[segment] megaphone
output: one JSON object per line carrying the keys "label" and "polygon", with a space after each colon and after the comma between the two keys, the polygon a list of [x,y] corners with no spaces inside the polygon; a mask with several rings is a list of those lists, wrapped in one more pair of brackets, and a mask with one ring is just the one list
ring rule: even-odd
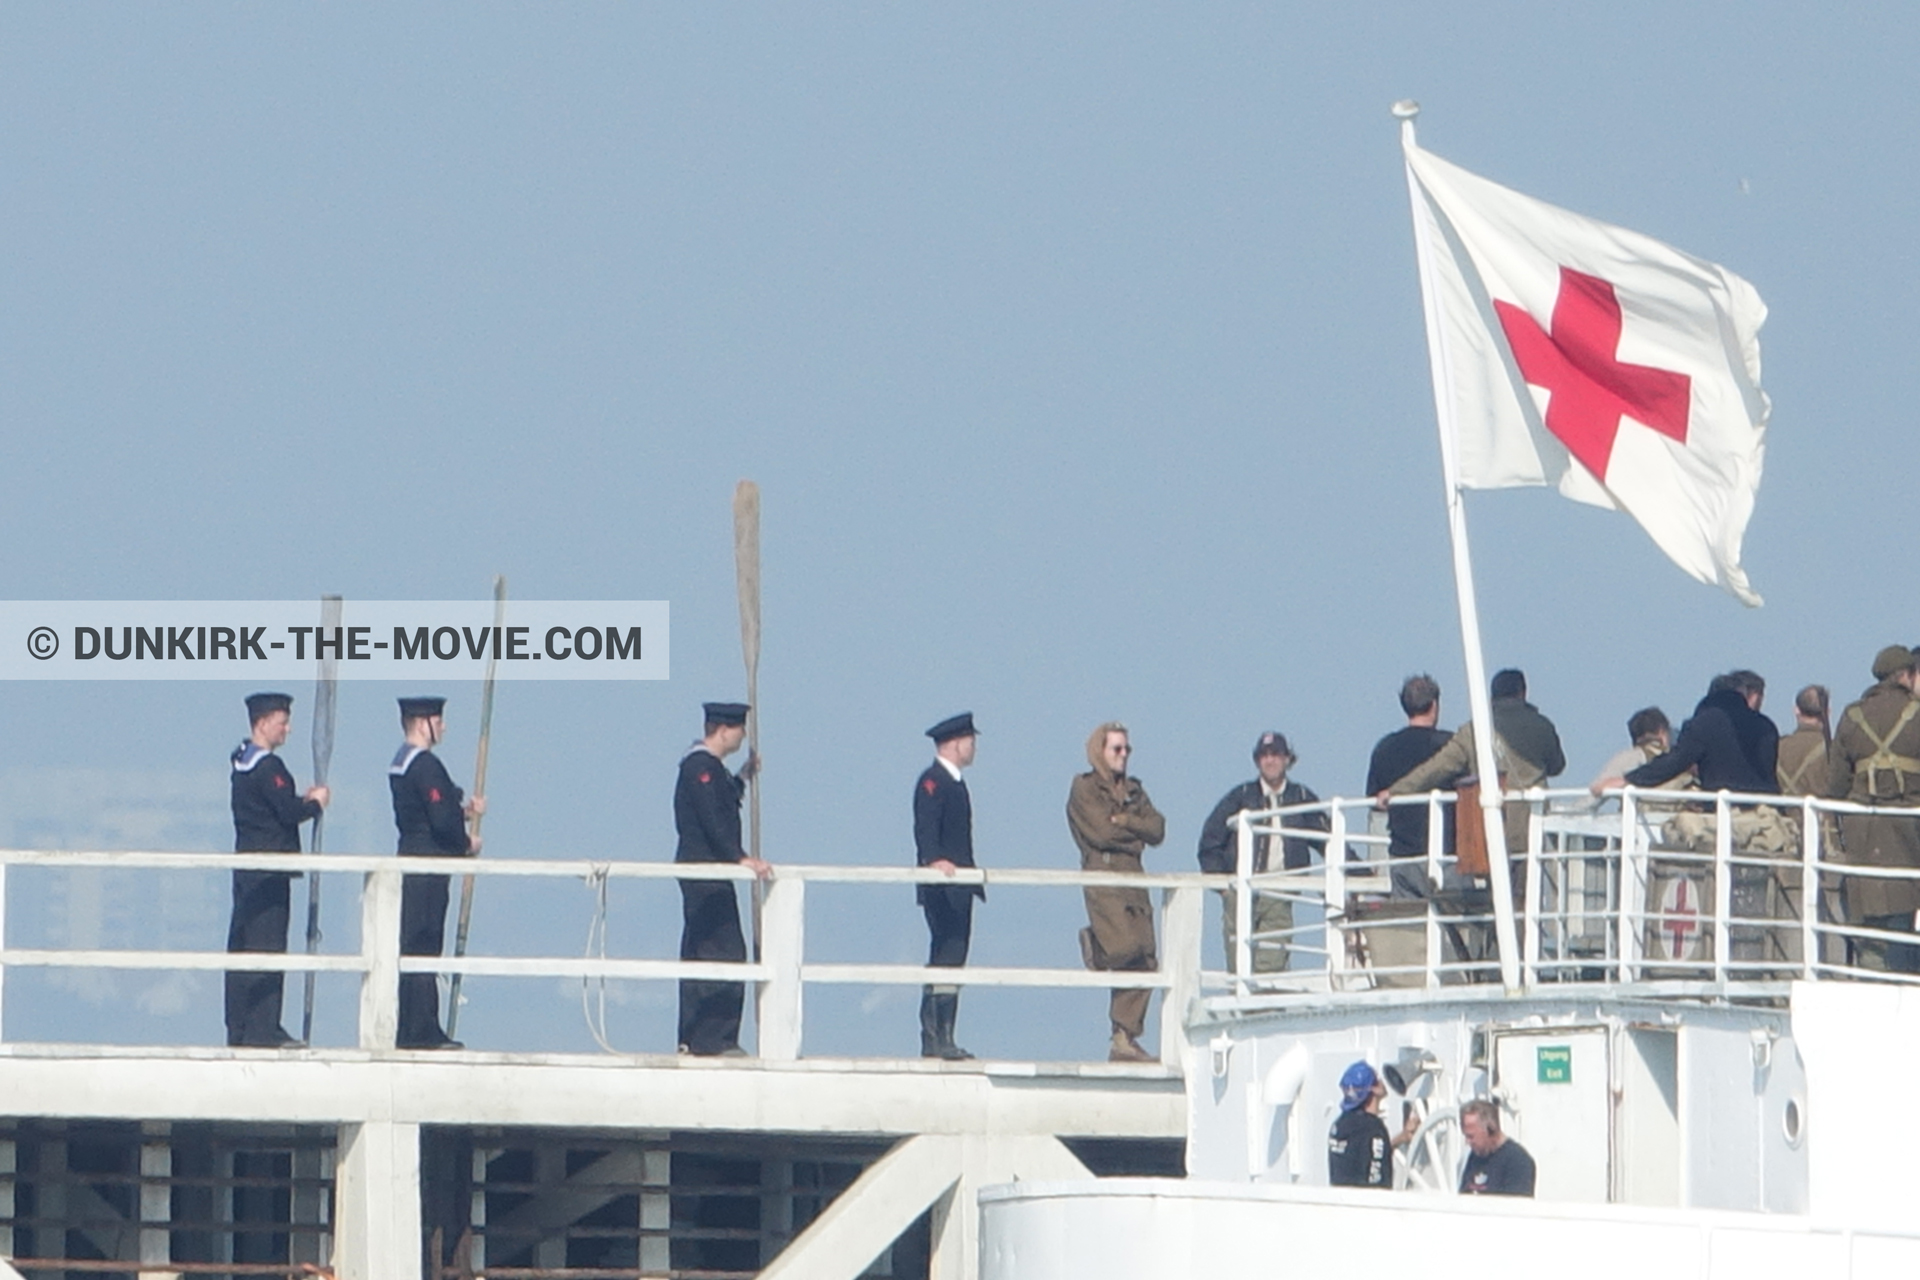
{"label": "megaphone", "polygon": [[1394,1062],[1383,1064],[1382,1075],[1391,1090],[1404,1097],[1410,1095],[1426,1076],[1438,1073],[1441,1063],[1430,1051],[1415,1047],[1403,1047]]}

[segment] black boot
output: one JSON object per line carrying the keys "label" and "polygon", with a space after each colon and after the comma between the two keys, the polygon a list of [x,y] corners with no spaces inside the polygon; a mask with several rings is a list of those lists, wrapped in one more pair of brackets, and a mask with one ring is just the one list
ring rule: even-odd
{"label": "black boot", "polygon": [[940,1057],[942,1045],[937,1000],[932,987],[924,987],[919,1012],[921,1039],[921,1057]]}
{"label": "black boot", "polygon": [[937,1056],[948,1061],[971,1060],[974,1056],[956,1044],[954,1039],[958,1002],[958,992],[933,995],[938,1031]]}

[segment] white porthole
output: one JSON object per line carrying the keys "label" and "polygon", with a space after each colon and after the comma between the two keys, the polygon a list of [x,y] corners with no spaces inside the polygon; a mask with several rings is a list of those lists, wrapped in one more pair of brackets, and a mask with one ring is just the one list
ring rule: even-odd
{"label": "white porthole", "polygon": [[1782,1117],[1783,1135],[1790,1146],[1796,1147],[1800,1144],[1804,1131],[1804,1115],[1803,1104],[1799,1098],[1795,1097],[1787,1100],[1783,1109]]}

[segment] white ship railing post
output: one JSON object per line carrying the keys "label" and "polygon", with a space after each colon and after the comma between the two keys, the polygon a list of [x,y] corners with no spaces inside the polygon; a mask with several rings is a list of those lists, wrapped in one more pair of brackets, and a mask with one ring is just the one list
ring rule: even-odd
{"label": "white ship railing post", "polygon": [[761,940],[760,964],[764,975],[757,988],[756,1013],[758,1057],[772,1061],[790,1061],[799,1058],[802,1040],[805,882],[800,877],[776,875],[761,883],[764,891],[760,916]]}
{"label": "white ship railing post", "polygon": [[1337,797],[1330,804],[1329,834],[1324,852],[1325,882],[1323,897],[1324,937],[1330,991],[1343,989],[1340,981],[1347,969],[1346,932],[1348,917],[1346,874],[1347,817],[1344,802]]}
{"label": "white ship railing post", "polygon": [[1203,936],[1204,889],[1187,886],[1163,890],[1163,935],[1168,986],[1163,1002],[1160,1025],[1160,1056],[1162,1063],[1185,1074],[1185,1017],[1190,1004],[1198,996]]}
{"label": "white ship railing post", "polygon": [[[1426,903],[1425,922],[1425,986],[1433,988],[1440,986],[1441,932],[1435,896],[1443,882],[1444,812],[1437,790],[1427,795]],[[1389,869],[1390,887],[1392,873]]]}
{"label": "white ship railing post", "polygon": [[1252,883],[1255,842],[1253,814],[1243,810],[1237,817],[1236,868],[1232,902],[1235,927],[1233,966],[1236,995],[1245,996],[1249,991],[1249,976],[1252,971],[1252,947],[1250,936],[1252,925]]}
{"label": "white ship railing post", "polygon": [[1818,925],[1821,902],[1819,813],[1811,796],[1802,799],[1801,859],[1802,863],[1800,906],[1802,945],[1802,978],[1811,981],[1818,973],[1817,962],[1821,940]]}
{"label": "white ship railing post", "polygon": [[[1526,983],[1538,983],[1541,945],[1539,918],[1545,898],[1541,871],[1546,805],[1543,795],[1536,789],[1526,800],[1529,822],[1525,864],[1524,898],[1514,906],[1523,931],[1523,969]],[[1561,876],[1565,877],[1563,861]]]}
{"label": "white ship railing post", "polygon": [[1713,968],[1715,980],[1721,984],[1727,981],[1730,956],[1730,937],[1729,920],[1732,898],[1731,872],[1732,832],[1732,814],[1729,793],[1723,790],[1717,793],[1715,801],[1713,928],[1714,947]]}
{"label": "white ship railing post", "polygon": [[1634,790],[1623,789],[1620,798],[1620,830],[1616,900],[1616,980],[1623,983],[1635,980],[1638,943],[1642,934],[1635,928],[1639,913],[1632,907],[1635,902],[1645,905],[1644,871],[1638,836],[1638,805]]}
{"label": "white ship railing post", "polygon": [[397,1039],[402,876],[398,869],[383,867],[365,874],[363,891],[361,945],[363,968],[358,1029],[358,1046],[368,1050],[394,1049]]}

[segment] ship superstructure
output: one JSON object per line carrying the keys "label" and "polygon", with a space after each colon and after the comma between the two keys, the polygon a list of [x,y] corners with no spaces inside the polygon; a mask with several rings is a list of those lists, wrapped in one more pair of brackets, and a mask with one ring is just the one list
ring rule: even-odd
{"label": "ship superstructure", "polygon": [[[1834,819],[1865,811],[1844,804],[1773,797],[1628,792],[1603,814],[1585,792],[1526,794],[1528,843],[1514,871],[1519,983],[1502,984],[1490,892],[1442,848],[1441,796],[1412,802],[1433,805],[1426,900],[1396,897],[1365,802],[1244,816],[1240,902],[1262,892],[1291,896],[1297,917],[1324,911],[1324,929],[1295,926],[1292,969],[1258,975],[1244,941],[1230,992],[1199,996],[1189,1018],[1189,1180],[999,1188],[984,1197],[986,1277],[1036,1280],[1067,1275],[1266,1275],[1279,1258],[1313,1275],[1335,1265],[1419,1265],[1427,1275],[1493,1275],[1611,1275],[1662,1258],[1662,1275],[1911,1276],[1920,1256],[1892,1086],[1920,1040],[1920,985],[1874,966],[1888,935],[1844,923],[1833,909],[1851,882],[1916,873],[1846,865],[1825,854]],[[1395,1191],[1329,1188],[1328,1131],[1339,1113],[1341,1072],[1358,1059],[1377,1065],[1391,1086],[1389,1107],[1418,1117],[1417,1137],[1397,1159]],[[1460,1104],[1490,1098],[1539,1166],[1534,1200],[1457,1196],[1463,1159]],[[1325,862],[1306,870],[1251,876],[1251,839],[1280,832],[1325,843]],[[1744,848],[1761,807],[1795,838],[1790,848]]]}

